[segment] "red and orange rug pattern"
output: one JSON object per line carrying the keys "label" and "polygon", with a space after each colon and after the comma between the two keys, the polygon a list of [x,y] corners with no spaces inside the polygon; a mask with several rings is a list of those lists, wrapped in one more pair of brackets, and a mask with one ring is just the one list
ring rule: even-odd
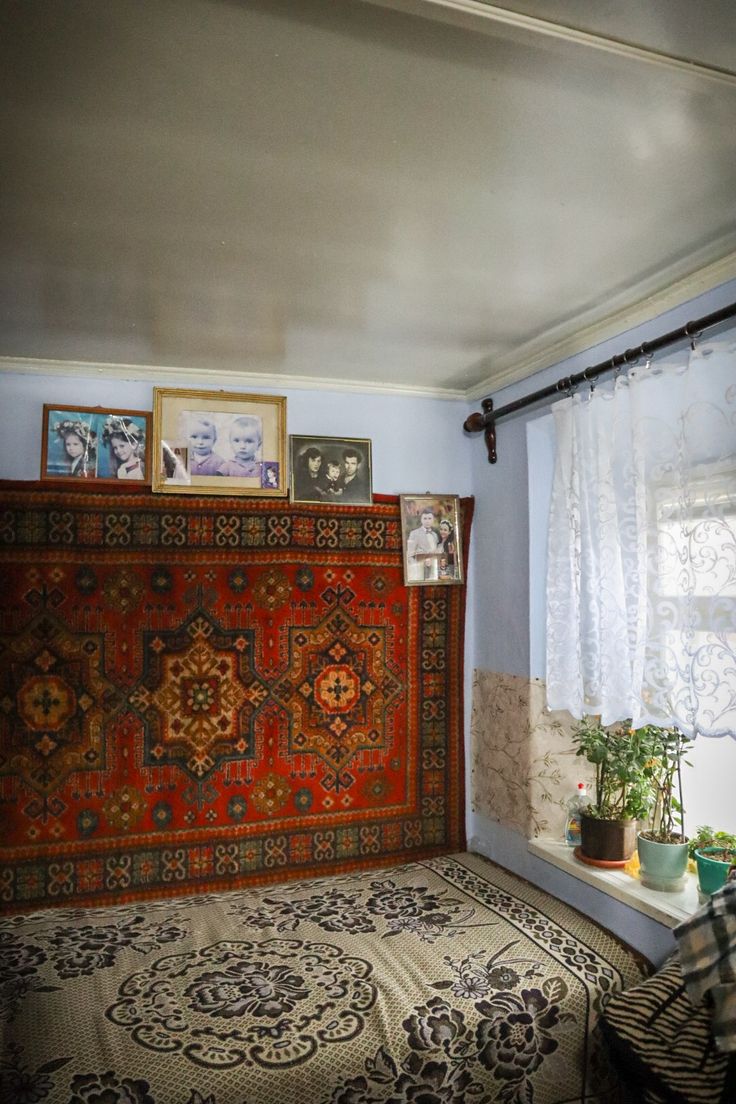
{"label": "red and orange rug pattern", "polygon": [[[4,579],[0,644],[0,908],[4,911],[188,893],[340,870],[457,850],[463,847],[462,722],[464,587],[404,587],[398,502],[387,498],[368,507],[301,506],[270,500],[48,489],[44,484],[4,484],[0,514],[0,570]],[[472,503],[463,503],[467,541]]]}

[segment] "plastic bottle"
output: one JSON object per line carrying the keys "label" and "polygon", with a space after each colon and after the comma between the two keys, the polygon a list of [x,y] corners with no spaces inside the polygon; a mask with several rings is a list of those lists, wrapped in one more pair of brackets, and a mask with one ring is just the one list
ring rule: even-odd
{"label": "plastic bottle", "polygon": [[576,847],[580,845],[581,839],[581,824],[580,819],[582,811],[591,802],[584,782],[578,782],[576,791],[567,803],[567,815],[564,832],[565,843],[570,847]]}

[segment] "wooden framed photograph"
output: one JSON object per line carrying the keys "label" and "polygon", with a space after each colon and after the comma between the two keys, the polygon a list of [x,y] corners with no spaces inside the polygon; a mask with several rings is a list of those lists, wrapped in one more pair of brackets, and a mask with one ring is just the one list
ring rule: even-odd
{"label": "wooden framed photograph", "polygon": [[291,498],[293,502],[315,503],[328,502],[335,504],[368,505],[372,503],[372,474],[371,441],[367,439],[303,436],[292,435],[289,439],[290,448]]}
{"label": "wooden framed photograph", "polygon": [[152,448],[154,459],[152,485],[155,492],[263,496],[286,496],[288,490],[286,447],[286,397],[217,391],[154,388],[153,435]]}
{"label": "wooden framed photograph", "polygon": [[459,496],[453,495],[415,494],[417,495],[399,495],[404,556],[404,577],[406,585],[439,585],[463,583],[462,544]]}
{"label": "wooden framed photograph", "polygon": [[122,480],[151,483],[150,447],[151,413],[140,411],[109,410],[99,407],[91,408],[75,406],[44,404],[43,411],[41,479],[76,482],[79,478],[102,483],[118,484]]}

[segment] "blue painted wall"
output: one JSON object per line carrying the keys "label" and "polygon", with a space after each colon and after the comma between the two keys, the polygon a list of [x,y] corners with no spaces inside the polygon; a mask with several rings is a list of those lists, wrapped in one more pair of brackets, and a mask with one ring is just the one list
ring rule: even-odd
{"label": "blue painted wall", "polygon": [[[460,428],[467,408],[464,402],[367,393],[316,391],[274,387],[267,389],[245,385],[242,392],[272,393],[287,396],[288,433],[372,438],[374,492],[388,494],[422,492],[428,489],[463,495],[471,494],[471,460],[474,442],[464,436]],[[151,410],[154,384],[166,387],[179,386],[170,375],[157,380],[109,379],[11,373],[0,374],[0,478],[30,480],[39,478],[43,403]]]}

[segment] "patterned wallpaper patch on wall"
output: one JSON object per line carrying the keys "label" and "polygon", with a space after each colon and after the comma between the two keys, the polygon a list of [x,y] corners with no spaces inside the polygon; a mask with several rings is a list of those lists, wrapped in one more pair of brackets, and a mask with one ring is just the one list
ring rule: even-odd
{"label": "patterned wallpaper patch on wall", "polygon": [[566,803],[579,781],[592,781],[591,765],[576,757],[571,735],[574,722],[567,711],[548,711],[545,704],[545,686],[543,680],[476,670],[473,679],[471,729],[471,809],[521,834],[526,838],[539,837],[562,839],[566,817]]}

